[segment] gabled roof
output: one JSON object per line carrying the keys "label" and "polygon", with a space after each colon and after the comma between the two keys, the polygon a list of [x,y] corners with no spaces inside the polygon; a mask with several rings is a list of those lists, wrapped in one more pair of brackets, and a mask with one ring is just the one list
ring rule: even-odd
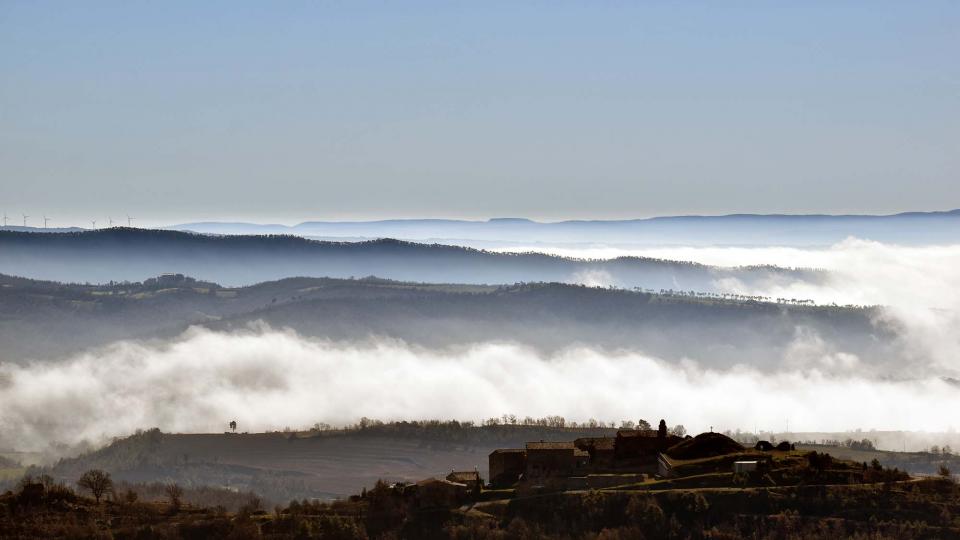
{"label": "gabled roof", "polygon": [[480,476],[478,471],[453,471],[445,477],[448,481],[461,483],[468,482],[475,482],[480,480]]}
{"label": "gabled roof", "polygon": [[420,487],[431,485],[441,485],[462,488],[466,488],[466,485],[461,483],[453,482],[443,479],[439,479],[431,477],[417,482],[416,481],[416,485]]}

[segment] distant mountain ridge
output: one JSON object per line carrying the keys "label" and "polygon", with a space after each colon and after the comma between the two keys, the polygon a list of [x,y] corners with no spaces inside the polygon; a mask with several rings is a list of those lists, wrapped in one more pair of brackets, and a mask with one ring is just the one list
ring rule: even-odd
{"label": "distant mountain ridge", "polygon": [[0,231],[0,273],[65,282],[137,281],[163,273],[179,273],[230,286],[246,285],[293,276],[348,278],[374,275],[391,279],[436,283],[505,284],[547,281],[655,289],[676,289],[723,293],[716,284],[724,278],[734,278],[745,284],[782,279],[817,281],[824,277],[823,272],[765,267],[719,268],[694,263],[634,257],[599,260],[565,258],[538,253],[506,254],[448,245],[418,243],[389,239],[355,242],[316,241],[290,235],[211,235],[165,230],[116,228],[72,233],[36,233]]}
{"label": "distant mountain ridge", "polygon": [[625,243],[643,245],[681,244],[690,245],[820,245],[836,243],[850,236],[890,243],[925,244],[960,242],[960,209],[946,211],[908,212],[888,215],[770,214],[734,214],[714,216],[694,215],[657,217],[621,220],[571,220],[552,222],[539,222],[523,218],[497,218],[486,220],[422,219],[403,219],[364,221],[307,221],[291,226],[276,224],[201,222],[173,225],[169,229],[219,234],[289,234],[318,237],[382,238],[387,237],[421,241],[430,239],[520,243],[526,242],[557,243]]}
{"label": "distant mountain ridge", "polygon": [[716,368],[745,363],[761,369],[774,368],[795,339],[798,326],[813,332],[829,346],[856,354],[876,366],[898,366],[896,328],[876,322],[876,308],[795,305],[747,300],[642,292],[551,283],[493,286],[413,283],[372,278],[346,279],[296,277],[231,289],[181,276],[105,285],[72,285],[0,275],[0,362],[56,359],[125,339],[172,338],[193,324],[224,332],[248,332],[261,321],[277,329],[290,328],[305,336],[344,342],[363,341],[375,336],[399,340],[412,345],[443,350],[493,341],[516,343],[547,353],[572,346],[589,346],[612,350],[640,350],[671,362],[691,357]]}

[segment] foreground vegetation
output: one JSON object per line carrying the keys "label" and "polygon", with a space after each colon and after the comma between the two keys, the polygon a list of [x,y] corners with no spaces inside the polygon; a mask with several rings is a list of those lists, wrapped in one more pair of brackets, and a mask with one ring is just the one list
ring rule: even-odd
{"label": "foreground vegetation", "polygon": [[679,484],[672,479],[591,491],[484,490],[465,499],[448,497],[428,484],[378,484],[374,488],[347,499],[330,502],[301,500],[267,510],[260,500],[247,494],[245,502],[232,510],[222,505],[190,503],[177,485],[160,486],[162,499],[145,497],[137,486],[113,485],[108,476],[89,470],[77,487],[82,493],[49,478],[29,479],[0,497],[0,538],[323,538],[346,539],[387,538],[516,539],[550,538],[565,539],[769,539],[844,538],[899,539],[960,538],[960,489],[944,469],[941,476],[915,479],[877,464],[846,463],[818,453],[788,452],[776,457],[777,465],[770,474],[721,480],[713,487]]}

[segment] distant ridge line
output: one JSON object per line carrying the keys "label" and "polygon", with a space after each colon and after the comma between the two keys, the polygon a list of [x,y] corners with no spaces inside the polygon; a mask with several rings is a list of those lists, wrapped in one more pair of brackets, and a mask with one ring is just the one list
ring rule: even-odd
{"label": "distant ridge line", "polygon": [[738,219],[751,218],[770,219],[880,219],[918,217],[960,217],[960,208],[940,211],[912,211],[889,214],[825,214],[821,213],[805,214],[772,213],[768,214],[748,213],[738,213],[711,215],[697,214],[687,214],[618,219],[574,219],[554,221],[540,221],[519,217],[497,217],[485,219],[411,218],[403,218],[372,220],[310,220],[291,225],[272,223],[260,223],[240,221],[202,221],[177,224],[161,228],[178,229],[194,226],[220,225],[270,227],[293,229],[297,227],[315,225],[360,225],[405,224],[419,223],[439,225],[444,224],[472,224],[479,225],[488,224],[549,225],[576,224],[608,224],[649,222],[661,220],[687,220]]}

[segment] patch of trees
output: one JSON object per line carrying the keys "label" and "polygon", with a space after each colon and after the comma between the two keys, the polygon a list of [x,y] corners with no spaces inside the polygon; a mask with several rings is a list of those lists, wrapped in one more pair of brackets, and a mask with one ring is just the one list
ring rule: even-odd
{"label": "patch of trees", "polygon": [[363,417],[358,423],[338,428],[322,423],[316,423],[308,434],[321,437],[353,435],[411,438],[449,442],[494,442],[515,439],[519,436],[526,436],[532,440],[555,437],[562,434],[566,437],[612,435],[615,431],[617,423],[613,421],[605,422],[594,420],[582,423],[568,422],[563,416],[552,416],[537,418],[529,417],[521,418],[514,415],[504,415],[500,417],[488,419],[479,424],[469,421],[444,420],[402,421],[389,422]]}
{"label": "patch of trees", "polygon": [[77,482],[78,486],[90,492],[98,504],[101,498],[106,494],[113,491],[113,482],[109,473],[99,469],[93,469],[83,473]]}

